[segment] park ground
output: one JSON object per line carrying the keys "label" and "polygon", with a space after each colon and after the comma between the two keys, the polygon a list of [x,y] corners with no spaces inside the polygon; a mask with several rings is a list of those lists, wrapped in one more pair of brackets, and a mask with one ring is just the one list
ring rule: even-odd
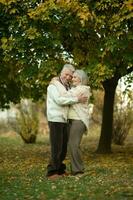
{"label": "park ground", "polygon": [[[0,137],[0,199],[3,200],[68,200],[101,200],[99,199],[108,200],[128,200],[133,199],[133,134],[129,134],[123,146],[112,145],[112,154],[106,155],[96,154],[95,151],[97,147],[98,143],[99,135],[94,131],[96,131],[95,127],[91,134],[84,136],[81,147],[83,152],[83,157],[85,165],[86,171],[84,175],[80,177],[70,176],[52,181],[47,179],[45,176],[47,164],[49,159],[49,145],[48,134],[39,135],[36,144],[24,144],[19,135],[12,133],[1,134]],[[70,163],[69,160],[69,156],[67,156],[66,161],[67,167],[68,172],[69,170]]]}

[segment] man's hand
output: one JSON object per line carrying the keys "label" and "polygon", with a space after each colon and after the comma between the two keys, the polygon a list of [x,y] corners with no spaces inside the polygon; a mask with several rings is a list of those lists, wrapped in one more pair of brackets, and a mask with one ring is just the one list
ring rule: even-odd
{"label": "man's hand", "polygon": [[80,94],[78,97],[78,101],[81,103],[86,103],[88,99],[88,97],[83,94]]}

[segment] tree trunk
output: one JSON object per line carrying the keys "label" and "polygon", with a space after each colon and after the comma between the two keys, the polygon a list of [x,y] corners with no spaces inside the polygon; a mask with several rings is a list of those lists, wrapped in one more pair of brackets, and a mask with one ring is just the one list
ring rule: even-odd
{"label": "tree trunk", "polygon": [[107,80],[103,82],[103,86],[105,91],[104,99],[103,112],[102,117],[102,121],[101,134],[98,147],[96,152],[98,153],[102,153],[106,154],[107,153],[111,153],[111,144],[112,140],[113,124],[113,114],[114,100],[116,87],[118,83],[118,78],[114,77],[111,79]]}

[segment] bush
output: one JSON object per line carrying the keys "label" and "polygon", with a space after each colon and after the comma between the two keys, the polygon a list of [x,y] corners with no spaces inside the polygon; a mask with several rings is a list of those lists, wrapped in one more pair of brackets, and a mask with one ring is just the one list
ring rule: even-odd
{"label": "bush", "polygon": [[38,133],[39,126],[39,122],[37,109],[35,104],[26,100],[24,101],[22,101],[18,106],[18,112],[16,113],[16,117],[8,119],[10,125],[13,130],[19,134],[25,143],[34,143],[36,142],[36,138]]}
{"label": "bush", "polygon": [[113,141],[114,143],[119,145],[123,145],[126,138],[128,134],[130,129],[133,122],[132,116],[130,115],[133,115],[133,113],[130,112],[132,111],[128,111],[122,110],[122,112],[119,112],[115,114],[114,120],[113,135]]}
{"label": "bush", "polygon": [[129,132],[131,127],[132,127],[133,121],[133,112],[132,108],[133,106],[132,104],[133,100],[133,95],[131,91],[129,93],[124,95],[125,94],[120,94],[116,96],[116,102],[114,108],[114,118],[113,135],[113,142],[118,145],[123,145],[126,138]]}
{"label": "bush", "polygon": [[7,125],[6,121],[2,119],[0,121],[0,134],[1,134],[5,133],[9,131],[9,127]]}
{"label": "bush", "polygon": [[93,91],[93,98],[94,98],[93,102],[94,106],[92,116],[92,120],[94,124],[96,124],[101,125],[102,121],[102,117],[103,103],[104,95],[104,91],[100,90],[95,90],[97,91]]}

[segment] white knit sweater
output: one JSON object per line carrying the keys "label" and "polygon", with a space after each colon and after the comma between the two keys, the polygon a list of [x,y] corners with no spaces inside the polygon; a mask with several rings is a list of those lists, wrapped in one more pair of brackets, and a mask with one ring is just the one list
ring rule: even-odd
{"label": "white knit sweater", "polygon": [[[48,121],[55,122],[65,122],[66,124],[68,117],[68,113],[69,105],[73,104],[78,102],[78,98],[77,97],[72,95],[72,94],[67,94],[66,88],[57,80],[53,80],[55,81],[51,81],[51,82],[47,89],[47,117]],[[68,95],[64,95],[62,94],[66,94]]]}
{"label": "white knit sweater", "polygon": [[88,86],[82,85],[78,85],[78,86],[71,89],[68,93],[70,93],[74,96],[76,96],[80,94],[84,94],[88,99],[89,100],[85,103],[78,103],[74,104],[69,107],[68,118],[69,119],[77,119],[82,120],[88,130],[89,124],[89,103],[88,105],[90,96],[91,93],[90,92],[90,87]]}

